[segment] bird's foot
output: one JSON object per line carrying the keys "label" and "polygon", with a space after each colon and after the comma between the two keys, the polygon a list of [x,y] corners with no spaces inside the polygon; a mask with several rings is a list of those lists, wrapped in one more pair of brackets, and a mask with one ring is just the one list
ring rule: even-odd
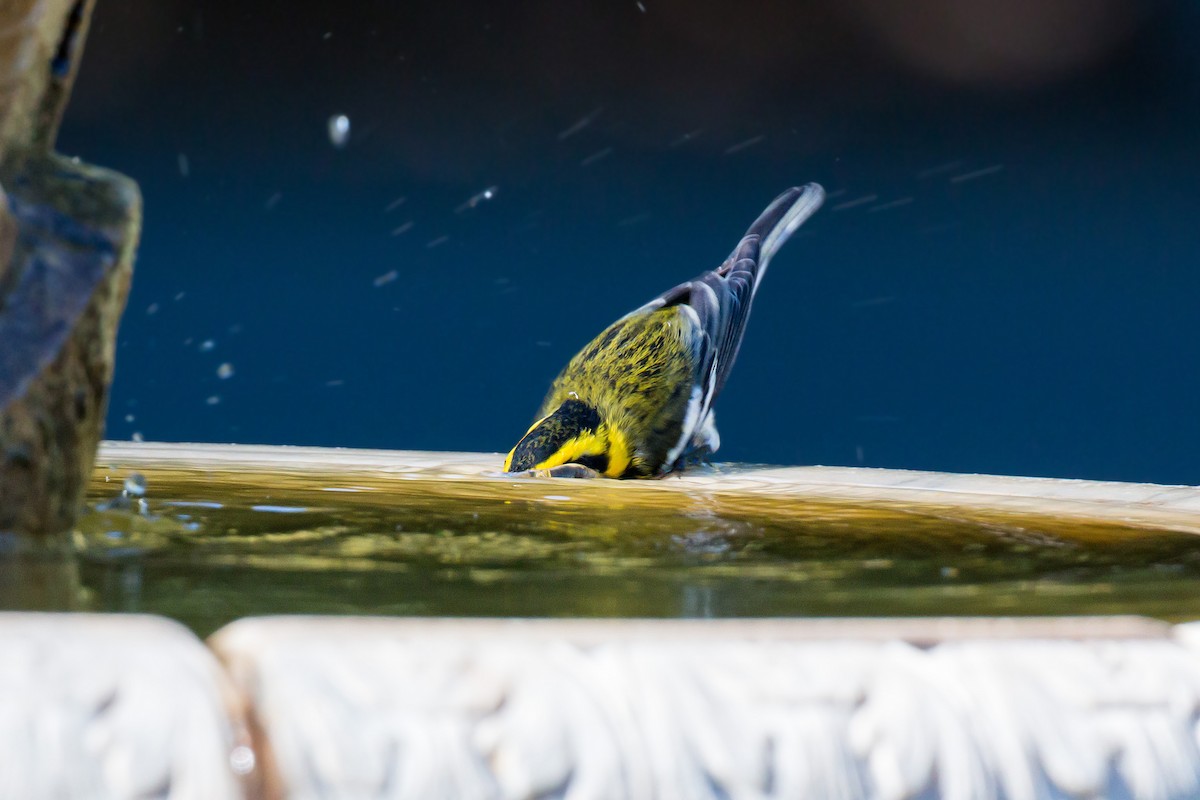
{"label": "bird's foot", "polygon": [[707,467],[712,465],[713,450],[706,446],[698,446],[686,451],[676,460],[668,474],[677,473],[694,469],[700,467]]}

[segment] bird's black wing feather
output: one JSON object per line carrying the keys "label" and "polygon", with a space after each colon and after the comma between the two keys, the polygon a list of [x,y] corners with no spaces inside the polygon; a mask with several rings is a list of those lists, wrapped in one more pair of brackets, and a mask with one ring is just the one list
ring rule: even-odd
{"label": "bird's black wing feather", "polygon": [[754,295],[771,258],[797,228],[820,207],[824,199],[824,190],[817,184],[811,183],[804,186],[791,188],[776,198],[750,227],[737,246],[722,265],[664,293],[633,313],[686,303],[696,313],[703,335],[698,342],[698,375],[704,387],[704,407],[706,412],[723,387],[740,348]]}

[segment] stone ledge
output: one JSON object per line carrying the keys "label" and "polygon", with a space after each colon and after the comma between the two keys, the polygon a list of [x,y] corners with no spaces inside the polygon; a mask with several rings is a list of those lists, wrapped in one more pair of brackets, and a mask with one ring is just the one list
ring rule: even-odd
{"label": "stone ledge", "polygon": [[[688,495],[706,498],[785,498],[793,500],[827,500],[983,513],[1066,517],[1200,533],[1200,487],[1003,476],[971,475],[884,469],[810,466],[769,468],[726,468],[718,474],[704,471],[648,481],[571,481],[573,493],[605,501],[618,493],[622,502],[637,503],[668,495]],[[96,464],[114,470],[156,469],[201,475],[210,470],[236,474],[240,482],[274,481],[282,474],[321,476],[329,480],[428,480],[440,483],[445,492],[494,489],[498,486],[539,489],[552,485],[561,490],[564,480],[519,478],[498,473],[501,454],[369,450],[278,446],[105,442],[101,446]]]}

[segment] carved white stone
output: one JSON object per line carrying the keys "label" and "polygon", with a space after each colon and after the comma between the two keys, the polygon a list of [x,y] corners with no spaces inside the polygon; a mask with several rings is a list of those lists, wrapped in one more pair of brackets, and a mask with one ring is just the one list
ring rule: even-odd
{"label": "carved white stone", "polygon": [[283,618],[239,621],[211,641],[250,700],[273,753],[280,790],[294,797],[837,798],[1004,798],[1079,797],[1183,798],[1200,796],[1200,657],[1169,637],[1075,640],[970,638],[969,622],[963,638],[925,648],[879,636],[880,624],[829,640],[829,629],[782,621],[746,626],[644,621],[627,626],[581,621],[428,621]]}
{"label": "carved white stone", "polygon": [[168,620],[154,617],[62,614],[0,613],[0,799],[23,800],[42,798],[183,798],[201,800],[242,797],[242,788],[229,763],[234,748],[249,741],[227,710],[237,705],[228,682],[211,653],[186,628]]}

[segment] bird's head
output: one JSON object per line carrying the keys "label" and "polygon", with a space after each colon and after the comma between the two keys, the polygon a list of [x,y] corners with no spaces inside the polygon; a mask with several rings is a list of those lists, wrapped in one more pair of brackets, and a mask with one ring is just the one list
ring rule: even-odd
{"label": "bird's head", "polygon": [[623,438],[604,422],[594,407],[577,399],[567,399],[550,414],[536,421],[508,455],[504,464],[504,472],[515,472],[551,468],[565,464],[579,464],[611,477],[619,477],[630,464],[630,458]]}

